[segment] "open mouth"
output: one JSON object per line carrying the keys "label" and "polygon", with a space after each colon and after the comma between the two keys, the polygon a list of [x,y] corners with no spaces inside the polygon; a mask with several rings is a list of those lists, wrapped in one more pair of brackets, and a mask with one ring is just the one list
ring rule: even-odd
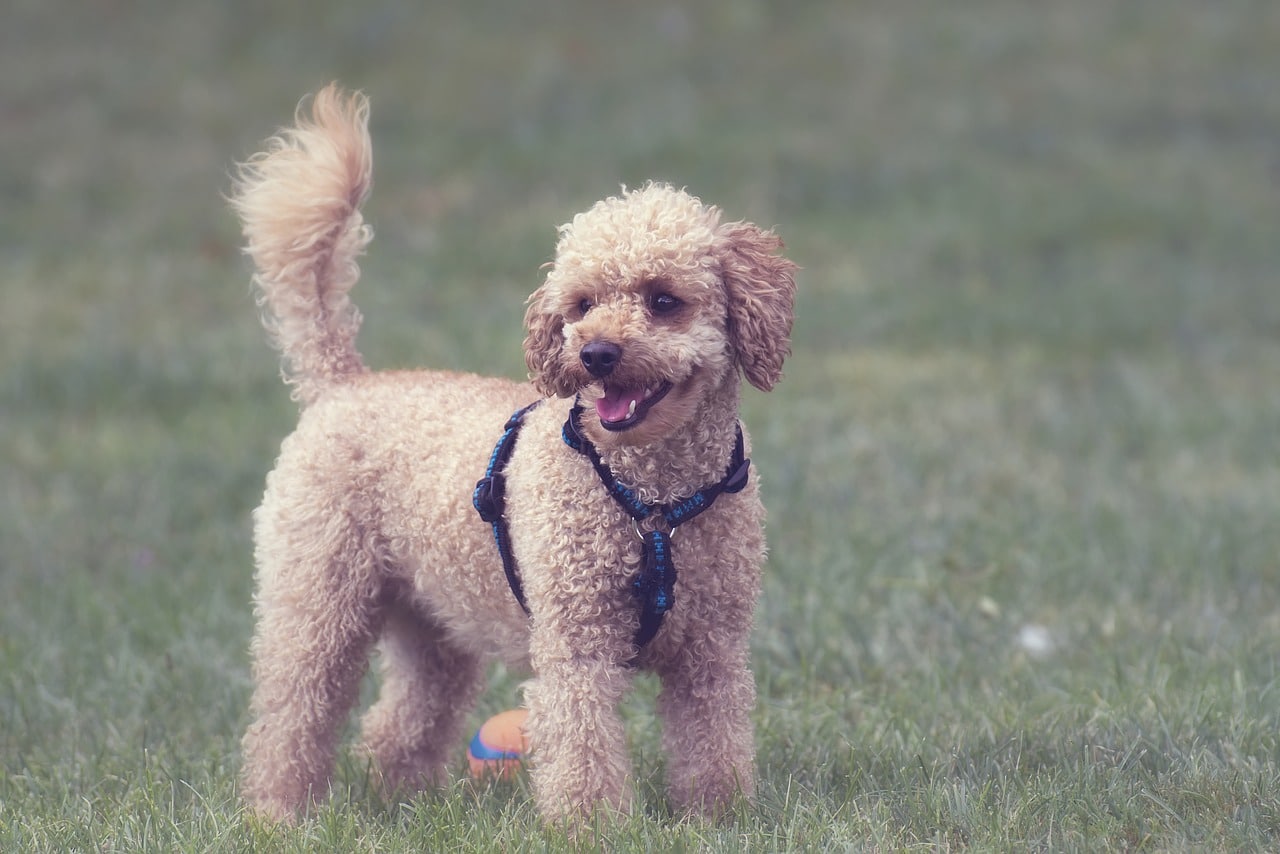
{"label": "open mouth", "polygon": [[618,432],[629,429],[639,424],[646,416],[650,410],[672,390],[674,384],[664,380],[660,385],[643,389],[629,389],[610,386],[607,382],[604,387],[604,396],[595,401],[596,410],[602,425],[606,430]]}

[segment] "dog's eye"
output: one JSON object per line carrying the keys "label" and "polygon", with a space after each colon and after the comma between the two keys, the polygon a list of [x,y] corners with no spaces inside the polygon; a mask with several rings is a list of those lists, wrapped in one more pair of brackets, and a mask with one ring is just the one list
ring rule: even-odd
{"label": "dog's eye", "polygon": [[593,305],[592,301],[586,297],[579,300],[576,306],[579,315],[584,316],[592,309]]}
{"label": "dog's eye", "polygon": [[649,301],[651,310],[656,314],[667,314],[672,312],[679,308],[682,304],[680,300],[669,293],[661,292],[651,296]]}

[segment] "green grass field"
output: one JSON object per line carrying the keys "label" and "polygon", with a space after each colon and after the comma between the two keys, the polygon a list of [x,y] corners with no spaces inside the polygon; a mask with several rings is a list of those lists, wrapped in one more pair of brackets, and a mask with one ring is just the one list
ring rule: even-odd
{"label": "green grass field", "polygon": [[[355,298],[367,317],[360,347],[376,367],[423,365],[520,376],[523,302],[553,250],[555,227],[597,198],[651,177],[683,185],[737,217],[776,226],[803,270],[788,377],[772,395],[749,392],[745,406],[770,515],[771,558],[756,630],[760,798],[719,826],[672,819],[665,804],[651,681],[625,707],[643,807],[636,818],[602,825],[593,841],[611,850],[1275,850],[1280,841],[1280,4],[1268,2],[784,2],[463,4],[372,3],[17,3],[0,12],[0,816],[0,851],[538,851],[565,847],[563,835],[539,825],[523,785],[476,790],[463,782],[407,803],[380,803],[352,759],[340,764],[333,801],[299,829],[269,829],[248,821],[237,799],[238,742],[246,720],[252,563],[248,516],[295,413],[257,319],[235,225],[222,199],[231,165],[287,120],[298,98],[335,77],[372,95],[378,182],[366,214],[378,232]],[[517,675],[496,672],[475,721],[516,701]]]}

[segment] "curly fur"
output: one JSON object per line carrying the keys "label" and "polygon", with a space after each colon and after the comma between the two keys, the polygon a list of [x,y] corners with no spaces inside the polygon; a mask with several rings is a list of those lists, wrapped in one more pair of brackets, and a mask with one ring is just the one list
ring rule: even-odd
{"label": "curly fur", "polygon": [[[628,810],[634,798],[618,703],[639,667],[658,672],[670,800],[675,811],[714,814],[754,788],[753,681],[748,665],[748,641],[765,549],[762,508],[754,475],[744,491],[726,495],[674,534],[678,601],[654,641],[638,652],[633,643],[639,615],[629,584],[641,558],[632,523],[608,496],[587,460],[564,445],[559,430],[577,394],[588,407],[583,428],[617,478],[651,502],[681,499],[723,476],[733,445],[741,376],[764,390],[777,382],[789,345],[795,267],[779,255],[778,237],[747,223],[721,223],[719,211],[670,186],[654,183],[600,202],[561,229],[551,270],[527,303],[525,350],[533,385],[442,371],[367,372],[354,345],[360,317],[348,298],[369,233],[359,210],[372,181],[366,99],[329,87],[240,171],[232,202],[242,218],[266,321],[303,409],[296,431],[285,440],[255,518],[256,576],[252,722],[244,738],[243,796],[256,811],[275,820],[293,820],[328,789],[337,743],[375,643],[380,650],[381,694],[363,718],[360,744],[389,793],[442,781],[492,657],[533,668],[527,694],[535,796],[544,816],[575,821],[600,808]],[[508,589],[490,531],[469,506],[471,490],[509,413],[541,394],[550,398],[529,416],[507,470],[507,520],[532,617],[523,613]],[[584,347],[601,341],[617,347],[616,365],[599,377],[584,362]],[[626,429],[617,429],[619,406],[661,388],[666,393]]]}

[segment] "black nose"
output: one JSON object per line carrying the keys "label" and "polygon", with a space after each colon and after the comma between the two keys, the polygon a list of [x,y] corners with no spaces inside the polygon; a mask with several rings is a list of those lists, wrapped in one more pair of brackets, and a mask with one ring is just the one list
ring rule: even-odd
{"label": "black nose", "polygon": [[590,374],[598,378],[603,378],[612,372],[621,358],[622,350],[620,346],[609,341],[595,340],[582,347],[580,354],[581,362]]}

